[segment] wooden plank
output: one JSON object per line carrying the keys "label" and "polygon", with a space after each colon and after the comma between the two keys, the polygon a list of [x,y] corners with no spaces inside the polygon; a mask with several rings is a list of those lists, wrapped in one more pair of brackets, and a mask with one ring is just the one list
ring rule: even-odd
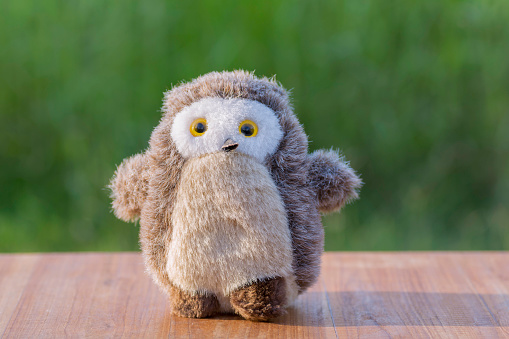
{"label": "wooden plank", "polygon": [[323,261],[322,275],[317,283],[290,308],[288,314],[270,323],[257,323],[243,320],[235,316],[223,316],[207,319],[188,319],[171,316],[166,296],[160,291],[145,273],[139,253],[113,253],[14,255],[0,255],[0,311],[0,335],[6,338],[101,337],[124,337],[143,338],[174,337],[180,338],[201,337],[234,338],[312,337],[325,338],[348,337],[509,337],[509,253],[484,252],[458,253],[325,253]]}
{"label": "wooden plank", "polygon": [[311,293],[300,298],[290,312],[273,323],[258,323],[247,321],[235,316],[223,316],[211,319],[185,319],[171,316],[166,298],[144,272],[144,268],[139,254],[127,254],[46,254],[32,257],[40,263],[34,270],[23,295],[13,311],[5,332],[5,337],[34,337],[43,338],[66,337],[131,337],[136,338],[177,337],[223,337],[240,338],[252,336],[267,338],[276,336],[325,338],[335,336],[330,313],[325,296],[318,283],[311,289]]}
{"label": "wooden plank", "polygon": [[16,308],[35,265],[38,260],[38,256],[28,255],[20,255],[12,256],[0,255],[0,338],[5,331],[5,330],[12,314]]}
{"label": "wooden plank", "polygon": [[421,253],[326,253],[324,257],[323,276],[331,302],[335,326],[339,337],[449,337],[453,338],[484,337],[509,337],[509,255],[505,253]]}
{"label": "wooden plank", "polygon": [[13,314],[5,332],[6,337],[17,337],[26,338],[33,337],[44,338],[67,337],[155,337],[169,330],[169,311],[167,302],[148,277],[143,272],[144,268],[139,253],[126,254],[58,254],[42,255],[39,264],[35,269]]}

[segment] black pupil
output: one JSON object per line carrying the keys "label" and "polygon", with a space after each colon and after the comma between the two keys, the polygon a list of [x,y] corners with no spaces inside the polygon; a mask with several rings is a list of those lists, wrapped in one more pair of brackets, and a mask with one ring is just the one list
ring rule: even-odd
{"label": "black pupil", "polygon": [[206,126],[202,123],[200,122],[195,125],[195,131],[198,133],[204,133],[206,129]]}
{"label": "black pupil", "polygon": [[246,136],[251,136],[254,132],[254,127],[250,124],[244,124],[241,128],[241,132]]}

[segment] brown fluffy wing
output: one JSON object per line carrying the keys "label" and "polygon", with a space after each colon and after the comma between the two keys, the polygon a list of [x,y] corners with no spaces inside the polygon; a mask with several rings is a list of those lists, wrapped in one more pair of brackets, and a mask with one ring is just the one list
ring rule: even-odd
{"label": "brown fluffy wing", "polygon": [[333,151],[318,150],[307,156],[310,165],[309,170],[309,174],[311,185],[316,188],[318,203],[318,207],[320,211],[326,213],[336,211],[342,208],[348,202],[358,198],[358,191],[362,184],[361,180],[349,165],[337,152]]}
{"label": "brown fluffy wing", "polygon": [[138,154],[124,160],[118,167],[108,186],[111,190],[112,206],[116,217],[127,222],[135,221],[140,218],[141,209],[146,198],[148,186],[147,169],[147,163],[145,154]]}

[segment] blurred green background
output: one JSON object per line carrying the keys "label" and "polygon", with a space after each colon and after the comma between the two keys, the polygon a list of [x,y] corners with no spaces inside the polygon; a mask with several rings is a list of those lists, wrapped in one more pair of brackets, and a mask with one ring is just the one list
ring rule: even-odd
{"label": "blurred green background", "polygon": [[30,251],[137,250],[138,225],[124,223],[114,218],[105,186],[122,159],[145,149],[153,127],[159,123],[162,93],[172,85],[213,70],[254,69],[258,75],[274,75],[292,92],[296,112],[311,139],[310,149],[339,147],[365,181],[360,200],[346,207],[341,213],[324,217],[327,250],[509,250],[509,1],[420,0],[416,1],[348,0],[295,2],[291,1],[259,1],[239,5],[239,1],[105,1],[9,0],[0,2],[0,251]]}

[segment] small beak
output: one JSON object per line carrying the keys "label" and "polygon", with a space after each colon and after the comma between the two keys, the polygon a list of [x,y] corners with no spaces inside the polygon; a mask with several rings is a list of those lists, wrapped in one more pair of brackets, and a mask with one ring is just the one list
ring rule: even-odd
{"label": "small beak", "polygon": [[222,147],[221,148],[223,151],[228,152],[235,150],[239,145],[239,144],[235,142],[231,139],[227,139],[224,143]]}

